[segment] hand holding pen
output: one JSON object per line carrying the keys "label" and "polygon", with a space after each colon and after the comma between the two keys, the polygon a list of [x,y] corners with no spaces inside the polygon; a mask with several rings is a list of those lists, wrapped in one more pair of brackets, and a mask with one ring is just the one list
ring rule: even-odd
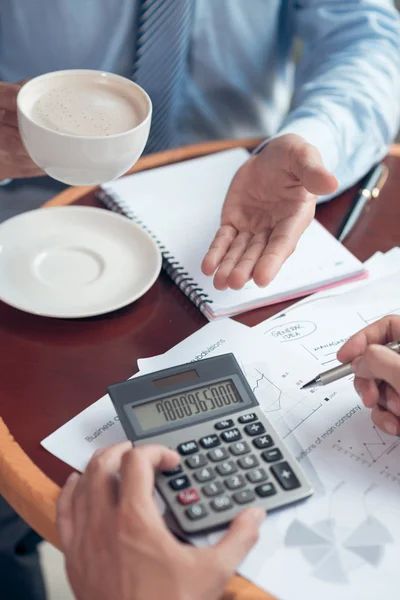
{"label": "hand holding pen", "polygon": [[307,388],[316,385],[323,385],[347,375],[352,372],[355,374],[354,387],[366,407],[371,409],[371,417],[376,426],[386,433],[392,435],[400,436],[400,343],[395,341],[400,339],[400,315],[392,315],[383,318],[360,331],[353,336],[342,346],[337,355],[338,360],[344,364],[318,376],[303,387]]}

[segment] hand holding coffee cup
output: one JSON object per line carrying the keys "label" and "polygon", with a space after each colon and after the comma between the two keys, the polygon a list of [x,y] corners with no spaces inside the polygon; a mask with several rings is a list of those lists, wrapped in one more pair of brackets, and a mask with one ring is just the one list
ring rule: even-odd
{"label": "hand holding coffee cup", "polygon": [[32,177],[43,175],[43,171],[32,161],[23,144],[18,130],[17,111],[17,96],[22,86],[22,83],[10,83],[0,82],[0,181],[7,179]]}
{"label": "hand holding coffee cup", "polygon": [[150,98],[142,88],[128,79],[114,74],[89,70],[69,70],[50,73],[32,79],[20,89],[17,99],[18,125],[23,143],[34,163],[53,178],[71,185],[96,185],[115,179],[128,171],[136,162],[144,150],[149,134],[152,109]]}

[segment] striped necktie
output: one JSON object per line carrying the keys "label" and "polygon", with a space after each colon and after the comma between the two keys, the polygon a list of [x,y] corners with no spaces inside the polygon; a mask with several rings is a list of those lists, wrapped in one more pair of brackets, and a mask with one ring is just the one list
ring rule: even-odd
{"label": "striped necktie", "polygon": [[177,124],[177,120],[184,98],[187,65],[194,4],[195,0],[141,0],[141,5],[139,11],[135,62],[133,72],[133,80],[147,91],[152,101],[153,107],[152,123],[149,140],[145,149],[146,153],[157,152],[175,145]]}

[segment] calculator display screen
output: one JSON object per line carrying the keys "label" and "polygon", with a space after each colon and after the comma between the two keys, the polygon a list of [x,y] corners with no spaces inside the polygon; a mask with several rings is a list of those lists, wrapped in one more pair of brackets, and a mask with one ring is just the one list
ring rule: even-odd
{"label": "calculator display screen", "polygon": [[165,427],[174,427],[181,422],[194,422],[201,417],[207,416],[211,419],[226,412],[231,412],[235,405],[239,409],[250,403],[250,399],[243,399],[231,379],[180,392],[165,397],[132,407],[136,418],[143,431],[148,431],[154,428]]}

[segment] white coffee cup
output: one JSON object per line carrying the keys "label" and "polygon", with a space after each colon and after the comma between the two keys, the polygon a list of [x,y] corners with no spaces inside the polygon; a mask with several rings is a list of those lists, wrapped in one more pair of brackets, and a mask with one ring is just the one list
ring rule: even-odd
{"label": "white coffee cup", "polygon": [[148,138],[151,122],[152,106],[150,98],[142,88],[128,79],[114,74],[92,70],[65,70],[45,74],[32,79],[21,88],[17,98],[18,121],[20,134],[27,151],[35,163],[50,176],[62,182],[72,185],[97,185],[117,178],[128,171],[142,154]]}

